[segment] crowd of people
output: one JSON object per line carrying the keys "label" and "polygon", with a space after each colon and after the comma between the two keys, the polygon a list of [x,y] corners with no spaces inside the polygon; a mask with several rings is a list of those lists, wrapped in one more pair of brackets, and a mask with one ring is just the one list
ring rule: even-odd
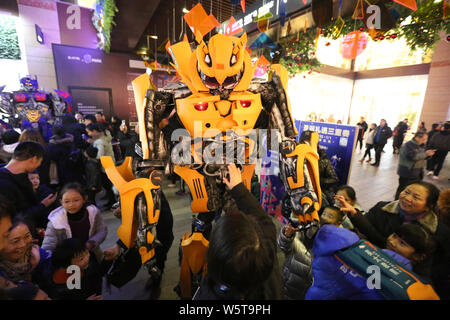
{"label": "crowd of people", "polygon": [[[234,165],[228,165],[229,175],[223,181],[238,208],[232,212],[216,218],[212,232],[208,234],[209,246],[206,258],[208,268],[194,296],[197,300],[326,299],[385,299],[387,293],[367,287],[365,275],[355,275],[339,256],[366,240],[388,262],[401,266],[404,271],[431,285],[437,298],[450,299],[450,189],[440,190],[432,183],[422,181],[425,169],[437,178],[450,145],[450,123],[434,125],[428,134],[423,124],[410,140],[403,144],[403,139],[408,129],[407,120],[400,122],[392,131],[385,121],[369,125],[361,118],[357,140],[361,150],[365,139],[366,148],[361,163],[368,156],[371,162],[371,149],[375,149],[373,166],[379,166],[384,147],[390,137],[394,136],[394,152],[399,154],[398,172],[399,184],[394,200],[382,199],[366,213],[358,203],[356,190],[348,185],[341,185],[325,152],[318,147],[322,206],[319,211],[320,227],[311,242],[307,240],[290,211],[286,215],[288,223],[279,229],[254,196],[243,184],[240,170]],[[139,141],[138,128],[133,132],[119,119],[114,116],[109,124],[101,113],[94,115],[65,114],[60,125],[54,127],[46,142],[38,128],[28,128],[19,133],[12,129],[4,131],[1,136],[0,158],[3,163],[0,168],[0,299],[37,300],[55,299],[102,300],[102,284],[105,277],[118,287],[131,280],[141,266],[139,254],[126,248],[120,240],[111,248],[103,250],[101,246],[109,233],[102,212],[112,209],[117,211],[117,193],[99,162],[100,156],[111,156],[118,164],[126,156],[136,157],[134,145]],[[169,203],[162,192],[160,216],[156,235],[161,245],[155,248],[156,272],[151,274],[147,286],[156,300],[168,252],[173,242],[173,218]],[[125,250],[129,259],[133,259],[131,275],[111,274],[114,262]],[[81,269],[79,285],[69,289],[70,268]],[[300,138],[300,143],[310,144],[311,132],[305,131]],[[284,252],[284,264],[279,268],[277,250]]]}

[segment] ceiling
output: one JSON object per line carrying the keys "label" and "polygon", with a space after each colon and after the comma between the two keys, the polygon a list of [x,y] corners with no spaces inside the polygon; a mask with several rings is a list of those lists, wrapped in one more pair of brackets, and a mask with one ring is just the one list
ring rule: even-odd
{"label": "ceiling", "polygon": [[[243,11],[240,5],[233,7],[230,0],[205,0],[201,1],[195,0],[133,0],[133,5],[130,5],[130,0],[116,0],[116,5],[119,10],[114,19],[116,24],[111,34],[111,52],[120,52],[135,53],[141,49],[147,47],[147,35],[154,35],[159,36],[157,40],[150,39],[150,48],[153,52],[156,45],[157,48],[169,38],[172,43],[181,40],[183,36],[183,31],[186,31],[187,26],[183,19],[184,13],[182,12],[183,8],[190,9],[200,2],[208,14],[212,13],[220,23],[229,19],[233,15]],[[259,0],[246,0],[246,7],[247,7]],[[191,31],[187,31],[188,40],[193,40],[193,35]]]}

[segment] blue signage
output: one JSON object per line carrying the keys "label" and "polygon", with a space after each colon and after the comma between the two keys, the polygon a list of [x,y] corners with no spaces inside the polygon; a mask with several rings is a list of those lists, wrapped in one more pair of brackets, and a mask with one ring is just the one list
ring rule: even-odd
{"label": "blue signage", "polygon": [[348,184],[350,174],[352,155],[357,136],[357,127],[348,125],[336,124],[319,122],[299,121],[295,121],[295,125],[300,136],[302,132],[307,130],[317,132],[319,133],[319,147],[325,151],[332,164],[341,184]]}

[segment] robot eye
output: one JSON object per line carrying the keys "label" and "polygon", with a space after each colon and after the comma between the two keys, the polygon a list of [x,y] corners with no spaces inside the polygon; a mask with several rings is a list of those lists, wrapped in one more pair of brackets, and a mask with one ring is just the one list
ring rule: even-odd
{"label": "robot eye", "polygon": [[210,67],[212,66],[211,61],[211,59],[208,53],[207,55],[206,53],[205,58],[205,63]]}
{"label": "robot eye", "polygon": [[236,55],[233,54],[230,61],[230,66],[233,66],[235,63],[236,65],[237,59]]}

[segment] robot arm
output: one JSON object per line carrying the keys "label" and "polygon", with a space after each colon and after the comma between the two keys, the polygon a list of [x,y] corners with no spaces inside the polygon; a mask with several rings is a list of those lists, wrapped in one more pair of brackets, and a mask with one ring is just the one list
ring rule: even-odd
{"label": "robot arm", "polygon": [[288,75],[286,70],[280,65],[274,64],[271,68],[269,75],[269,79],[275,93],[270,112],[270,123],[269,127],[280,129],[281,135],[281,142],[279,155],[280,167],[280,177],[286,189],[286,194],[294,215],[298,217],[299,225],[299,230],[309,229],[312,227],[317,227],[319,223],[318,211],[321,206],[321,194],[318,163],[319,157],[317,151],[318,139],[318,133],[313,133],[311,137],[310,145],[304,144],[298,144],[296,140],[297,132],[292,116],[289,101],[286,92]]}

